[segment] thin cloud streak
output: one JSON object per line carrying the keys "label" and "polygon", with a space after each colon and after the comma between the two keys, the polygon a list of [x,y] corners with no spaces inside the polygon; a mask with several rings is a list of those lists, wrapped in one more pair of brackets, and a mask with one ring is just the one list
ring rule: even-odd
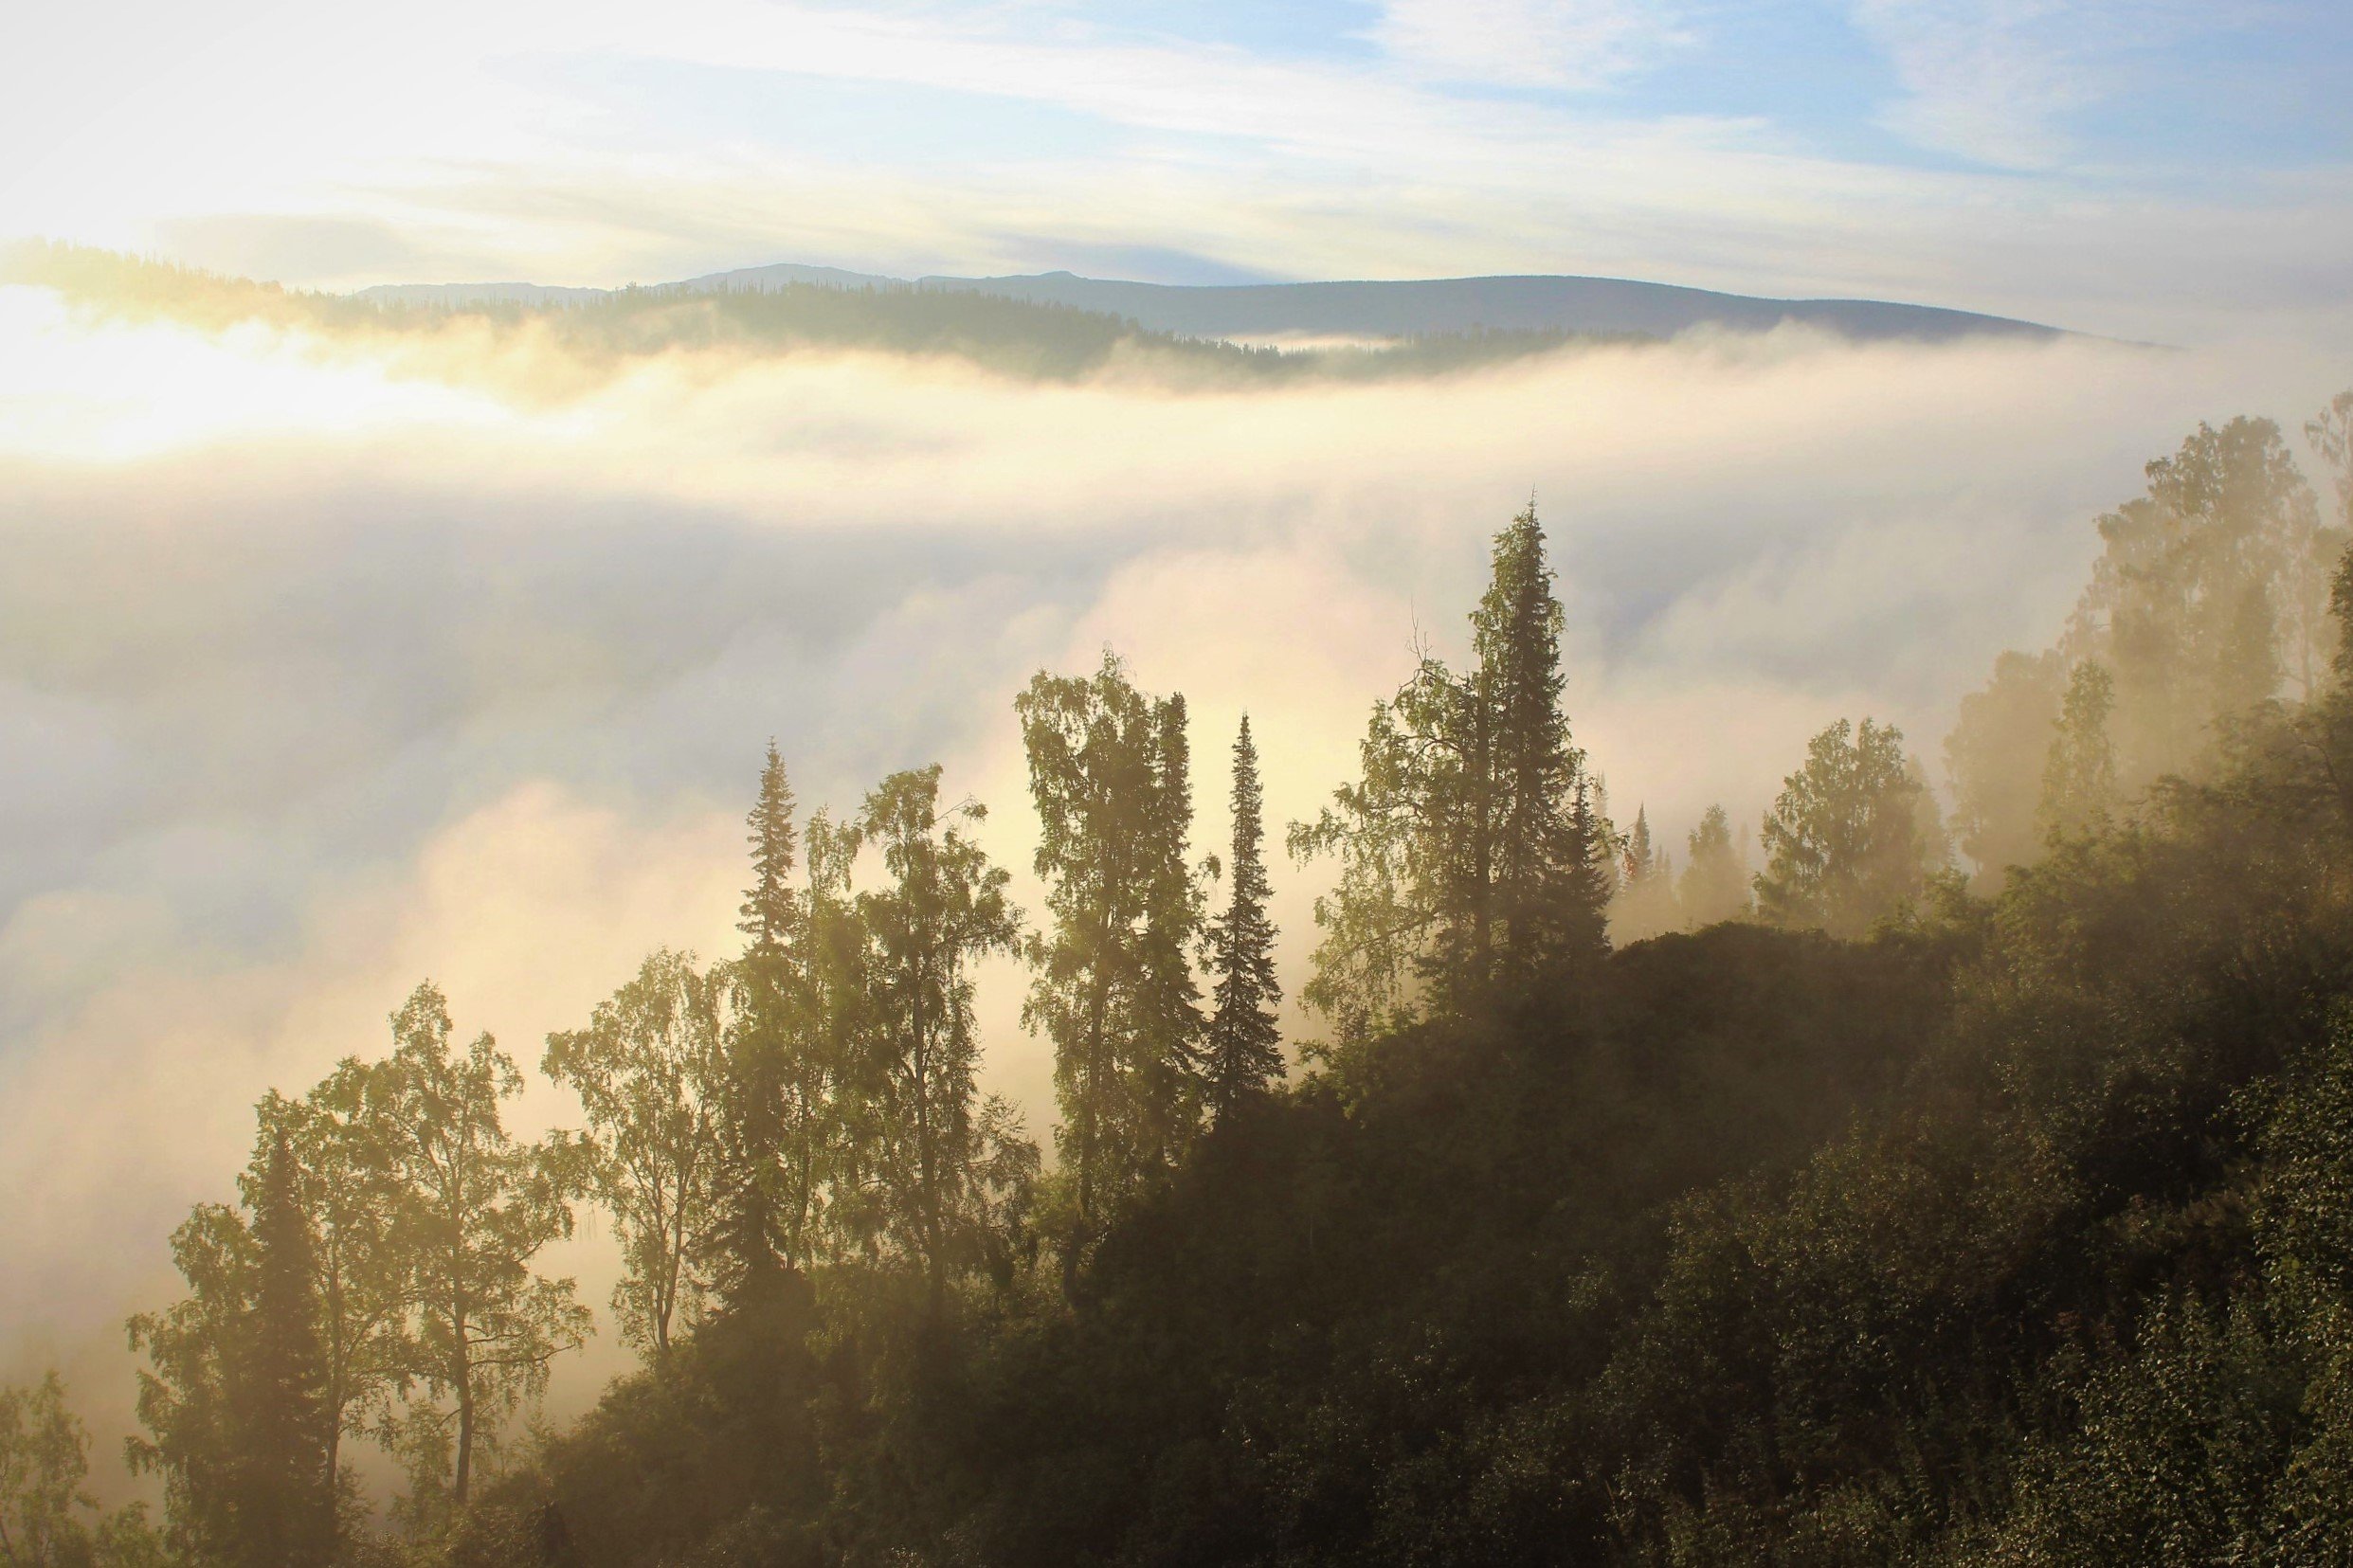
{"label": "thin cloud streak", "polygon": [[[1748,292],[1890,296],[2039,317],[2137,338],[2212,341],[2266,322],[2341,329],[2349,171],[2318,139],[2310,166],[2246,167],[2225,188],[2178,189],[2159,171],[2076,156],[2060,132],[2069,108],[2112,92],[2150,33],[2143,9],[1982,6],[1957,13],[1872,0],[1856,18],[1889,53],[1902,98],[1884,114],[1914,137],[1999,167],[1926,167],[1856,154],[1755,114],[1728,115],[1703,98],[1659,103],[1590,91],[1707,43],[1707,19],[1595,1],[1499,0],[1439,19],[1414,0],[1384,12],[1370,31],[1387,49],[1309,56],[1131,33],[1028,7],[871,11],[697,0],[648,38],[642,11],[604,1],[460,10],[433,0],[391,29],[363,11],[281,13],[258,4],[164,26],[172,49],[108,51],[101,40],[146,35],[137,5],[51,10],[0,74],[0,135],[36,152],[0,176],[11,225],[315,283],[497,276],[612,284],[787,258],[915,272],[1039,267],[1093,252],[1161,250],[1229,270],[1303,278],[1562,271],[1640,276]],[[819,88],[861,92],[877,123],[933,120],[932,137],[886,152],[862,139],[780,134],[754,111]],[[1060,117],[974,154],[963,131],[994,106]],[[2158,35],[2182,34],[2175,9],[2160,8]],[[630,72],[659,63],[674,74],[652,85]]]}

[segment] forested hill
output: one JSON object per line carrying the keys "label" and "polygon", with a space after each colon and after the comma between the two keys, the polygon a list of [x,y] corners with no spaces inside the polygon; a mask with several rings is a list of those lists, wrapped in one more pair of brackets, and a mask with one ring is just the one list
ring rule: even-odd
{"label": "forested hill", "polygon": [[[1184,390],[1446,374],[1567,349],[1629,345],[1649,339],[1548,330],[1433,333],[1366,346],[1281,347],[1239,344],[1155,330],[1113,314],[986,293],[904,285],[845,286],[845,275],[811,268],[765,269],[760,277],[617,290],[548,288],[527,283],[402,286],[351,296],[295,290],[74,246],[29,243],[0,252],[0,279],[52,287],[81,309],[136,316],[162,316],[213,329],[256,320],[414,355],[416,368],[439,374],[496,373],[498,355],[480,353],[481,341],[556,350],[570,377],[524,379],[534,396],[559,385],[590,384],[633,363],[679,351],[765,355],[860,352],[962,361],[999,375],[1027,380],[1072,380],[1113,371]],[[516,356],[543,368],[549,355]]]}
{"label": "forested hill", "polygon": [[[2044,651],[2005,653],[1944,747],[1955,809],[1940,814],[1903,734],[1870,718],[1830,725],[1796,752],[1748,867],[1719,806],[1692,825],[1674,867],[1646,820],[1616,820],[1570,721],[1548,546],[1531,507],[1497,532],[1462,666],[1424,658],[1372,707],[1352,775],[1269,856],[1253,731],[1218,738],[1234,827],[1213,884],[1190,838],[1197,775],[1185,697],[1138,690],[1121,662],[1034,676],[1005,715],[1025,753],[1042,906],[1021,910],[936,766],[890,775],[858,802],[805,810],[775,745],[752,780],[739,954],[653,953],[586,1018],[532,1046],[540,1073],[577,1101],[576,1129],[527,1141],[503,1126],[524,1068],[429,982],[391,1013],[387,1049],[259,1099],[252,1157],[172,1237],[183,1293],[130,1325],[143,1358],[136,1464],[161,1479],[162,1516],[87,1517],[81,1431],[60,1384],[0,1392],[0,1526],[52,1543],[38,1562],[584,1568],[1492,1567],[1498,1564],[2340,1564],[2353,1530],[2353,390],[2305,427],[2318,491],[2272,421],[2193,431],[2097,529],[2102,553],[2074,614]],[[593,1207],[624,1260],[606,1320],[638,1362],[569,1428],[529,1422],[551,1366],[596,1325],[542,1253]],[[980,1094],[975,965],[1011,953],[1029,969],[1023,1024],[1054,1051],[1053,1162],[1009,1106]],[[1268,892],[1294,874],[1329,885],[1307,974],[1276,972]],[[1276,1003],[1294,985],[1321,1021],[1286,1051]],[[351,1459],[365,1448],[402,1479],[371,1489]]]}
{"label": "forested hill", "polygon": [[[760,291],[800,284],[862,289],[958,292],[1064,307],[1126,319],[1150,332],[1227,340],[1335,337],[1382,340],[1453,334],[1507,333],[1667,338],[1696,328],[1760,333],[1785,322],[1813,326],[1857,340],[1945,341],[1968,336],[2055,338],[2066,334],[2048,326],[1970,312],[1879,300],[1767,298],[1636,280],[1590,277],[1522,276],[1222,285],[1171,285],[1079,277],[1068,272],[978,278],[930,276],[912,280],[831,268],[783,263],[714,274],[657,287],[676,292]],[[382,286],[362,291],[359,297],[407,303],[574,302],[598,291],[512,283]]]}
{"label": "forested hill", "polygon": [[1383,338],[1481,331],[1623,333],[1663,338],[1697,328],[1759,333],[1786,322],[1820,328],[1857,340],[1895,339],[1935,341],[1980,335],[2048,339],[2065,335],[2054,328],[2002,317],[1920,305],[1859,299],[1777,299],[1619,279],[1547,276],[1180,286],[1090,279],[1059,272],[1027,277],[926,278],[921,286],[982,293],[1118,315],[1155,330],[1205,337],[1260,339],[1284,335]]}
{"label": "forested hill", "polygon": [[[343,295],[294,290],[73,246],[28,243],[0,254],[0,279],[48,285],[85,309],[133,315],[161,315],[212,329],[255,320],[388,348],[431,374],[480,374],[501,360],[480,352],[481,339],[557,349],[568,375],[525,377],[534,397],[565,385],[592,385],[633,363],[682,350],[760,354],[857,351],[961,360],[1000,375],[1028,380],[1071,380],[1113,372],[1187,390],[1447,375],[1568,350],[1647,345],[1695,325],[1756,332],[1794,319],[1857,336],[1951,340],[1976,333],[2057,337],[2047,329],[1955,313],[1864,302],[1775,302],[1606,280],[1528,279],[1182,289],[1072,279],[926,279],[911,284],[824,268],[780,265],[645,288],[608,290],[503,283],[393,286]],[[547,356],[513,355],[507,365],[546,366]]]}

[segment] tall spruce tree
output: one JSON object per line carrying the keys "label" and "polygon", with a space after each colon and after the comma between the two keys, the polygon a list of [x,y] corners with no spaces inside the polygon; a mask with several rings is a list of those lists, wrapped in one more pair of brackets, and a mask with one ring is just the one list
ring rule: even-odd
{"label": "tall spruce tree", "polygon": [[313,1233],[300,1202],[300,1178],[286,1127],[265,1125],[257,1178],[248,1186],[253,1269],[249,1315],[230,1365],[231,1459],[238,1474],[233,1505],[235,1561],[255,1568],[324,1568],[335,1550],[335,1478],[328,1458],[335,1413],[329,1412]]}
{"label": "tall spruce tree", "polygon": [[304,1568],[323,1564],[335,1554],[336,1491],[330,1452],[336,1412],[330,1406],[313,1230],[302,1207],[302,1180],[285,1121],[286,1103],[273,1094],[261,1103],[255,1155],[239,1181],[243,1204],[200,1203],[172,1237],[172,1254],[190,1293],[169,1309],[131,1319],[131,1344],[149,1358],[139,1376],[138,1416],[149,1434],[129,1447],[134,1469],[161,1473],[170,1543],[185,1559],[234,1568]]}
{"label": "tall spruce tree", "polygon": [[1604,833],[1591,803],[1584,752],[1572,745],[1562,701],[1565,685],[1558,644],[1565,621],[1532,501],[1495,539],[1491,585],[1472,621],[1482,726],[1492,736],[1490,842],[1475,853],[1491,865],[1494,958],[1500,978],[1523,983],[1592,959],[1607,949],[1605,916],[1610,893]]}
{"label": "tall spruce tree", "polygon": [[1284,1072],[1276,1011],[1281,997],[1271,952],[1276,930],[1266,910],[1271,890],[1263,861],[1263,795],[1249,718],[1243,715],[1232,751],[1230,892],[1224,912],[1209,927],[1207,968],[1213,982],[1214,1009],[1206,1026],[1204,1058],[1204,1092],[1213,1114],[1221,1120]]}
{"label": "tall spruce tree", "polygon": [[774,1300],[788,1268],[807,1262],[806,1235],[813,1201],[814,1173],[806,1147],[826,1093],[822,1068],[808,1047],[804,945],[807,923],[805,903],[793,885],[797,855],[794,795],[779,749],[771,739],[748,822],[753,877],[739,914],[747,947],[733,973],[738,992],[733,1023],[725,1039],[727,1075],[718,1129],[723,1144],[715,1208],[701,1260],[717,1298],[732,1308]]}
{"label": "tall spruce tree", "polygon": [[1055,1042],[1057,1096],[1064,1118],[1058,1133],[1071,1202],[1063,1251],[1067,1282],[1106,1221],[1167,1169],[1198,1120],[1194,1089],[1200,1020],[1186,963],[1200,927],[1201,892],[1186,862],[1190,817],[1182,699],[1149,699],[1133,688],[1119,659],[1109,652],[1093,676],[1055,676],[1041,670],[1017,701],[1041,836],[1034,866],[1046,886],[1051,926],[1031,949],[1037,974],[1023,1018]]}
{"label": "tall spruce tree", "polygon": [[1607,950],[1606,913],[1615,888],[1614,830],[1563,712],[1559,643],[1564,619],[1532,503],[1494,538],[1491,585],[1471,618],[1475,666],[1461,676],[1426,653],[1411,680],[1375,709],[1360,749],[1361,779],[1341,787],[1316,821],[1293,825],[1289,846],[1296,858],[1334,852],[1341,860],[1338,889],[1315,908],[1323,933],[1306,1000],[1332,1018],[1344,1043],[1407,1018],[1425,1006],[1455,1010],[1560,983]]}
{"label": "tall spruce tree", "polygon": [[1677,885],[1678,901],[1685,923],[1694,929],[1746,917],[1750,909],[1750,877],[1743,848],[1735,845],[1729,820],[1721,804],[1711,804],[1705,810],[1698,824],[1687,836],[1687,860]]}

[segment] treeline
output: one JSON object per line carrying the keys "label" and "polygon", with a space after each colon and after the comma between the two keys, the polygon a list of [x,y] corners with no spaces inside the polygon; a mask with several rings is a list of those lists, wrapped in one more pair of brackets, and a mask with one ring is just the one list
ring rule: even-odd
{"label": "treeline", "polygon": [[733,350],[757,353],[814,350],[854,350],[960,359],[998,374],[1025,379],[1075,380],[1117,368],[1182,386],[1248,387],[1438,375],[1503,363],[1576,345],[1621,345],[1650,340],[1634,335],[1493,330],[1425,334],[1381,346],[1298,349],[1243,345],[1154,331],[1117,315],[971,291],[907,286],[849,288],[796,281],[763,288],[695,289],[681,285],[632,286],[583,298],[535,303],[490,299],[452,303],[379,299],[281,287],[86,247],[28,242],[0,256],[0,279],[45,285],[89,307],[178,320],[215,330],[249,320],[335,333],[427,341],[443,329],[474,326],[509,340],[530,332],[584,366],[610,370],[630,362],[678,351]]}
{"label": "treeline", "polygon": [[[1693,826],[1680,868],[1653,845],[1646,812],[1621,832],[1564,713],[1560,604],[1532,508],[1498,533],[1462,669],[1428,657],[1369,715],[1357,772],[1288,846],[1331,868],[1305,1000],[1331,1027],[1286,1084],[1255,743],[1246,720],[1231,748],[1232,841],[1196,860],[1186,705],[1136,689],[1121,663],[1035,678],[1017,699],[1046,899],[1033,924],[930,767],[887,778],[851,814],[801,813],[773,746],[752,807],[740,957],[658,953],[540,1060],[581,1102],[581,1129],[527,1144],[503,1129],[521,1072],[486,1035],[464,1045],[429,983],[394,1014],[388,1055],[346,1062],[299,1098],[264,1097],[237,1202],[200,1206],[172,1240],[187,1297],[130,1326],[146,1362],[134,1462],[163,1479],[160,1526],[81,1505],[86,1445],[53,1382],[0,1402],[0,1526],[56,1563],[1229,1563],[2310,1561],[2348,1534],[2353,1241],[2339,1196],[2353,1187],[2353,722],[2344,543],[2353,519],[2352,392],[2307,429],[2333,476],[2331,522],[2265,421],[2199,429],[2101,530],[2108,549],[2032,708],[2007,655],[1948,744],[1965,876],[1899,732],[1868,717],[1819,734],[1763,821],[1754,876],[1721,806]],[[643,1364],[570,1431],[524,1422],[551,1364],[590,1328],[574,1286],[534,1264],[588,1200],[610,1217],[624,1260],[612,1318]],[[1027,964],[1025,1026],[1054,1046],[1053,1165],[1006,1105],[980,1096],[972,966],[992,952]],[[364,1495],[354,1446],[382,1450],[406,1479],[382,1507]]]}

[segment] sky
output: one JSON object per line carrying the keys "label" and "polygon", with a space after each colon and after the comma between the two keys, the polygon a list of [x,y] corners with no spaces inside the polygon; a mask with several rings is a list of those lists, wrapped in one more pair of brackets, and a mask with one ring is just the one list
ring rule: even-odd
{"label": "sky", "polygon": [[2353,11],[2332,0],[1222,0],[1081,6],[1061,0],[922,0],[853,8],[743,0],[682,0],[657,9],[615,0],[421,0],[400,7],[87,0],[18,17],[0,68],[0,230],[152,251],[220,269],[321,286],[500,279],[606,285],[784,260],[913,274],[1051,270],[1181,281],[1552,272],[1627,276],[1764,294],[1891,297],[1983,310],[2138,339],[2203,343],[2257,332],[2353,334]]}
{"label": "sky", "polygon": [[[950,361],[694,350],[586,373],[543,341],[445,338],[430,359],[255,323],[218,332],[81,313],[44,288],[0,287],[0,1381],[61,1365],[110,1453],[131,1419],[121,1317],[171,1299],[166,1237],[192,1201],[227,1197],[258,1097],[387,1047],[386,1016],[425,977],[528,1067],[659,945],[733,952],[746,810],[771,735],[807,803],[846,811],[888,770],[940,762],[1034,912],[1033,827],[1010,700],[1035,669],[1084,670],[1115,645],[1145,687],[1191,700],[1203,850],[1222,838],[1223,749],[1245,709],[1264,755],[1270,824],[1306,816],[1348,771],[1367,706],[1409,674],[1418,641],[1458,653],[1492,535],[1534,493],[1562,573],[1570,719],[1625,820],[1638,808],[1672,850],[1711,802],[1750,829],[1812,733],[1839,716],[1892,719],[1934,773],[1954,708],[2001,651],[2053,640],[2099,547],[2094,521],[2202,420],[2266,414],[2290,432],[2353,378],[2353,24],[2331,6],[1439,3],[1184,6],[447,5],[128,7],[99,0],[15,18],[0,81],[0,234],[48,235],[316,286],[501,279],[603,285],[787,260],[906,274],[1052,269],[1176,281],[1580,271],[1772,294],[1887,297],[2047,320],[2120,339],[1858,345],[1799,331],[1553,353],[1449,378],[1178,390],[1142,376],[1022,382]],[[1003,964],[982,978],[987,1080],[1051,1133],[1050,1053],[1018,1028],[1022,976]],[[1319,869],[1275,867],[1284,983],[1303,984]],[[610,1328],[556,1389],[575,1408],[620,1361]],[[561,1252],[601,1302],[609,1235]],[[529,1128],[578,1120],[544,1085],[519,1112]]]}

